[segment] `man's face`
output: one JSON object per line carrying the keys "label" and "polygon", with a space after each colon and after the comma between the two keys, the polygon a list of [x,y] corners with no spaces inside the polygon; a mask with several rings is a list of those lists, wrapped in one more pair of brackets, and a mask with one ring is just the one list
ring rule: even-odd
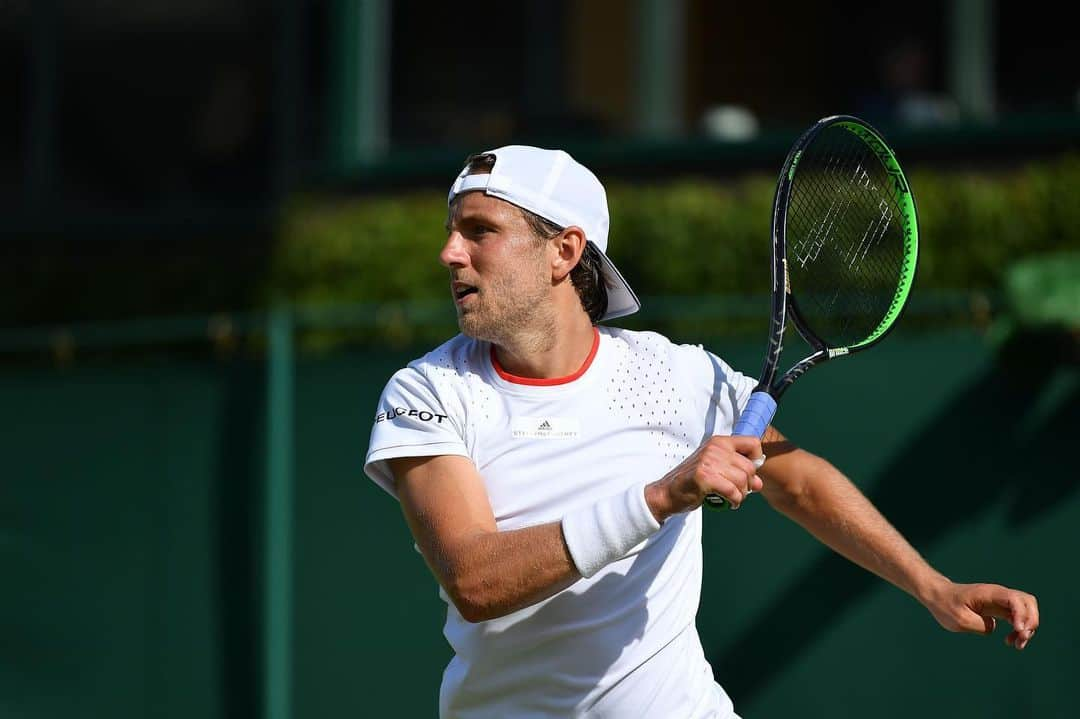
{"label": "man's face", "polygon": [[461,330],[465,335],[499,344],[532,323],[538,311],[543,312],[550,297],[551,285],[551,269],[547,260],[547,244],[539,240],[529,227],[520,209],[504,201],[474,190],[457,197],[451,206],[447,225],[448,237],[439,259],[450,270],[451,288]]}

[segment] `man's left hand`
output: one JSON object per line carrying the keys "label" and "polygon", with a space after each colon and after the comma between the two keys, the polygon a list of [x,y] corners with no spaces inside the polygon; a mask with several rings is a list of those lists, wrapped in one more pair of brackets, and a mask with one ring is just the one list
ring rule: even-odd
{"label": "man's left hand", "polygon": [[1039,616],[1037,600],[1032,594],[994,584],[958,584],[950,582],[924,603],[935,618],[945,629],[955,632],[969,632],[989,635],[994,631],[997,619],[1005,619],[1013,628],[1005,639],[1006,644],[1020,650],[1024,649],[1033,637],[1039,625]]}

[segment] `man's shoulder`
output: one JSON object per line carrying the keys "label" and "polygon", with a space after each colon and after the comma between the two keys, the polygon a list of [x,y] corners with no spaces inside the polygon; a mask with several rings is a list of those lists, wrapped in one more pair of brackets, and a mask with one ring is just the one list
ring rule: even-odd
{"label": "man's shoulder", "polygon": [[700,344],[679,343],[657,332],[629,330],[618,328],[602,328],[605,334],[621,346],[633,367],[648,374],[658,372],[663,366],[673,381],[684,381],[694,386],[704,383],[712,385],[717,378],[726,378],[734,372],[724,360]]}
{"label": "man's shoulder", "polygon": [[417,381],[427,384],[433,383],[442,384],[463,379],[468,375],[477,373],[482,365],[484,348],[486,344],[472,338],[459,334],[419,357],[418,357],[396,372],[390,380],[390,384]]}
{"label": "man's shoulder", "polygon": [[433,371],[443,373],[460,373],[464,370],[473,369],[482,357],[484,343],[464,335],[458,334],[440,345],[408,363],[406,369],[410,368],[427,374]]}
{"label": "man's shoulder", "polygon": [[604,334],[617,341],[634,346],[638,346],[654,348],[675,345],[670,339],[656,331],[646,330],[634,330],[618,327],[601,325],[597,328]]}
{"label": "man's shoulder", "polygon": [[640,330],[632,330],[616,327],[601,327],[601,331],[613,340],[627,347],[629,351],[638,354],[664,354],[681,357],[695,357],[705,360],[705,350],[701,345],[685,344],[679,343],[656,331]]}

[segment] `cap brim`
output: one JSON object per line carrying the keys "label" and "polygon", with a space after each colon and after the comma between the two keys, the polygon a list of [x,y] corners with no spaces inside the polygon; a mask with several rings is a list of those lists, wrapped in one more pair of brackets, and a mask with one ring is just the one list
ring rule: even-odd
{"label": "cap brim", "polygon": [[606,313],[601,317],[601,321],[629,315],[640,310],[641,304],[634,292],[610,259],[604,253],[600,252],[603,273],[607,286],[608,304]]}

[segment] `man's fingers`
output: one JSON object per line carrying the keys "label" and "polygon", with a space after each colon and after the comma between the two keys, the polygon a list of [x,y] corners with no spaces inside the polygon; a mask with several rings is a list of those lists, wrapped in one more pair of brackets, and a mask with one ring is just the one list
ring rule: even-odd
{"label": "man's fingers", "polygon": [[732,459],[737,468],[744,475],[748,484],[750,479],[755,475],[756,468],[751,460],[741,455],[735,455]]}
{"label": "man's fingers", "polygon": [[740,504],[744,501],[746,495],[740,487],[735,483],[725,478],[722,478],[712,483],[710,493],[714,493],[718,494],[728,501],[731,505],[732,509],[737,509]]}
{"label": "man's fingers", "polygon": [[971,607],[982,615],[1005,619],[1017,629],[1023,631],[1033,629],[1038,626],[1038,613],[1036,599],[1029,594],[1001,587],[993,587],[985,596],[977,598]]}
{"label": "man's fingers", "polygon": [[943,626],[952,631],[980,634],[989,634],[993,632],[997,621],[992,617],[966,607],[957,607],[950,617],[943,622]]}
{"label": "man's fingers", "polygon": [[699,465],[701,476],[706,482],[714,480],[726,480],[738,486],[742,492],[749,488],[750,481],[755,473],[755,468],[752,462],[743,455],[732,452],[730,447],[718,446],[711,447],[702,455]]}
{"label": "man's fingers", "polygon": [[1039,624],[1038,606],[1035,597],[1027,593],[998,586],[990,586],[970,604],[972,609],[983,617],[985,621],[991,622],[996,618],[1004,619],[1012,625],[1013,629],[1005,638],[1006,644],[1021,650],[1028,644],[1034,635]]}
{"label": "man's fingers", "polygon": [[1006,637],[1005,641],[1006,645],[1016,648],[1018,650],[1023,650],[1034,636],[1034,630],[1029,631],[1013,631]]}
{"label": "man's fingers", "polygon": [[745,495],[761,490],[763,486],[762,480],[755,474],[758,464],[741,454],[731,455],[732,469],[731,475],[725,472],[725,476],[743,491]]}
{"label": "man's fingers", "polygon": [[763,455],[760,438],[753,436],[739,435],[735,435],[731,437],[735,451],[744,456],[751,459],[757,458]]}
{"label": "man's fingers", "polygon": [[693,459],[696,464],[695,479],[700,489],[708,493],[716,493],[728,500],[734,508],[741,504],[748,495],[763,488],[763,482],[755,473],[763,460],[759,438],[750,436],[727,436],[719,435],[713,437],[701,446]]}

